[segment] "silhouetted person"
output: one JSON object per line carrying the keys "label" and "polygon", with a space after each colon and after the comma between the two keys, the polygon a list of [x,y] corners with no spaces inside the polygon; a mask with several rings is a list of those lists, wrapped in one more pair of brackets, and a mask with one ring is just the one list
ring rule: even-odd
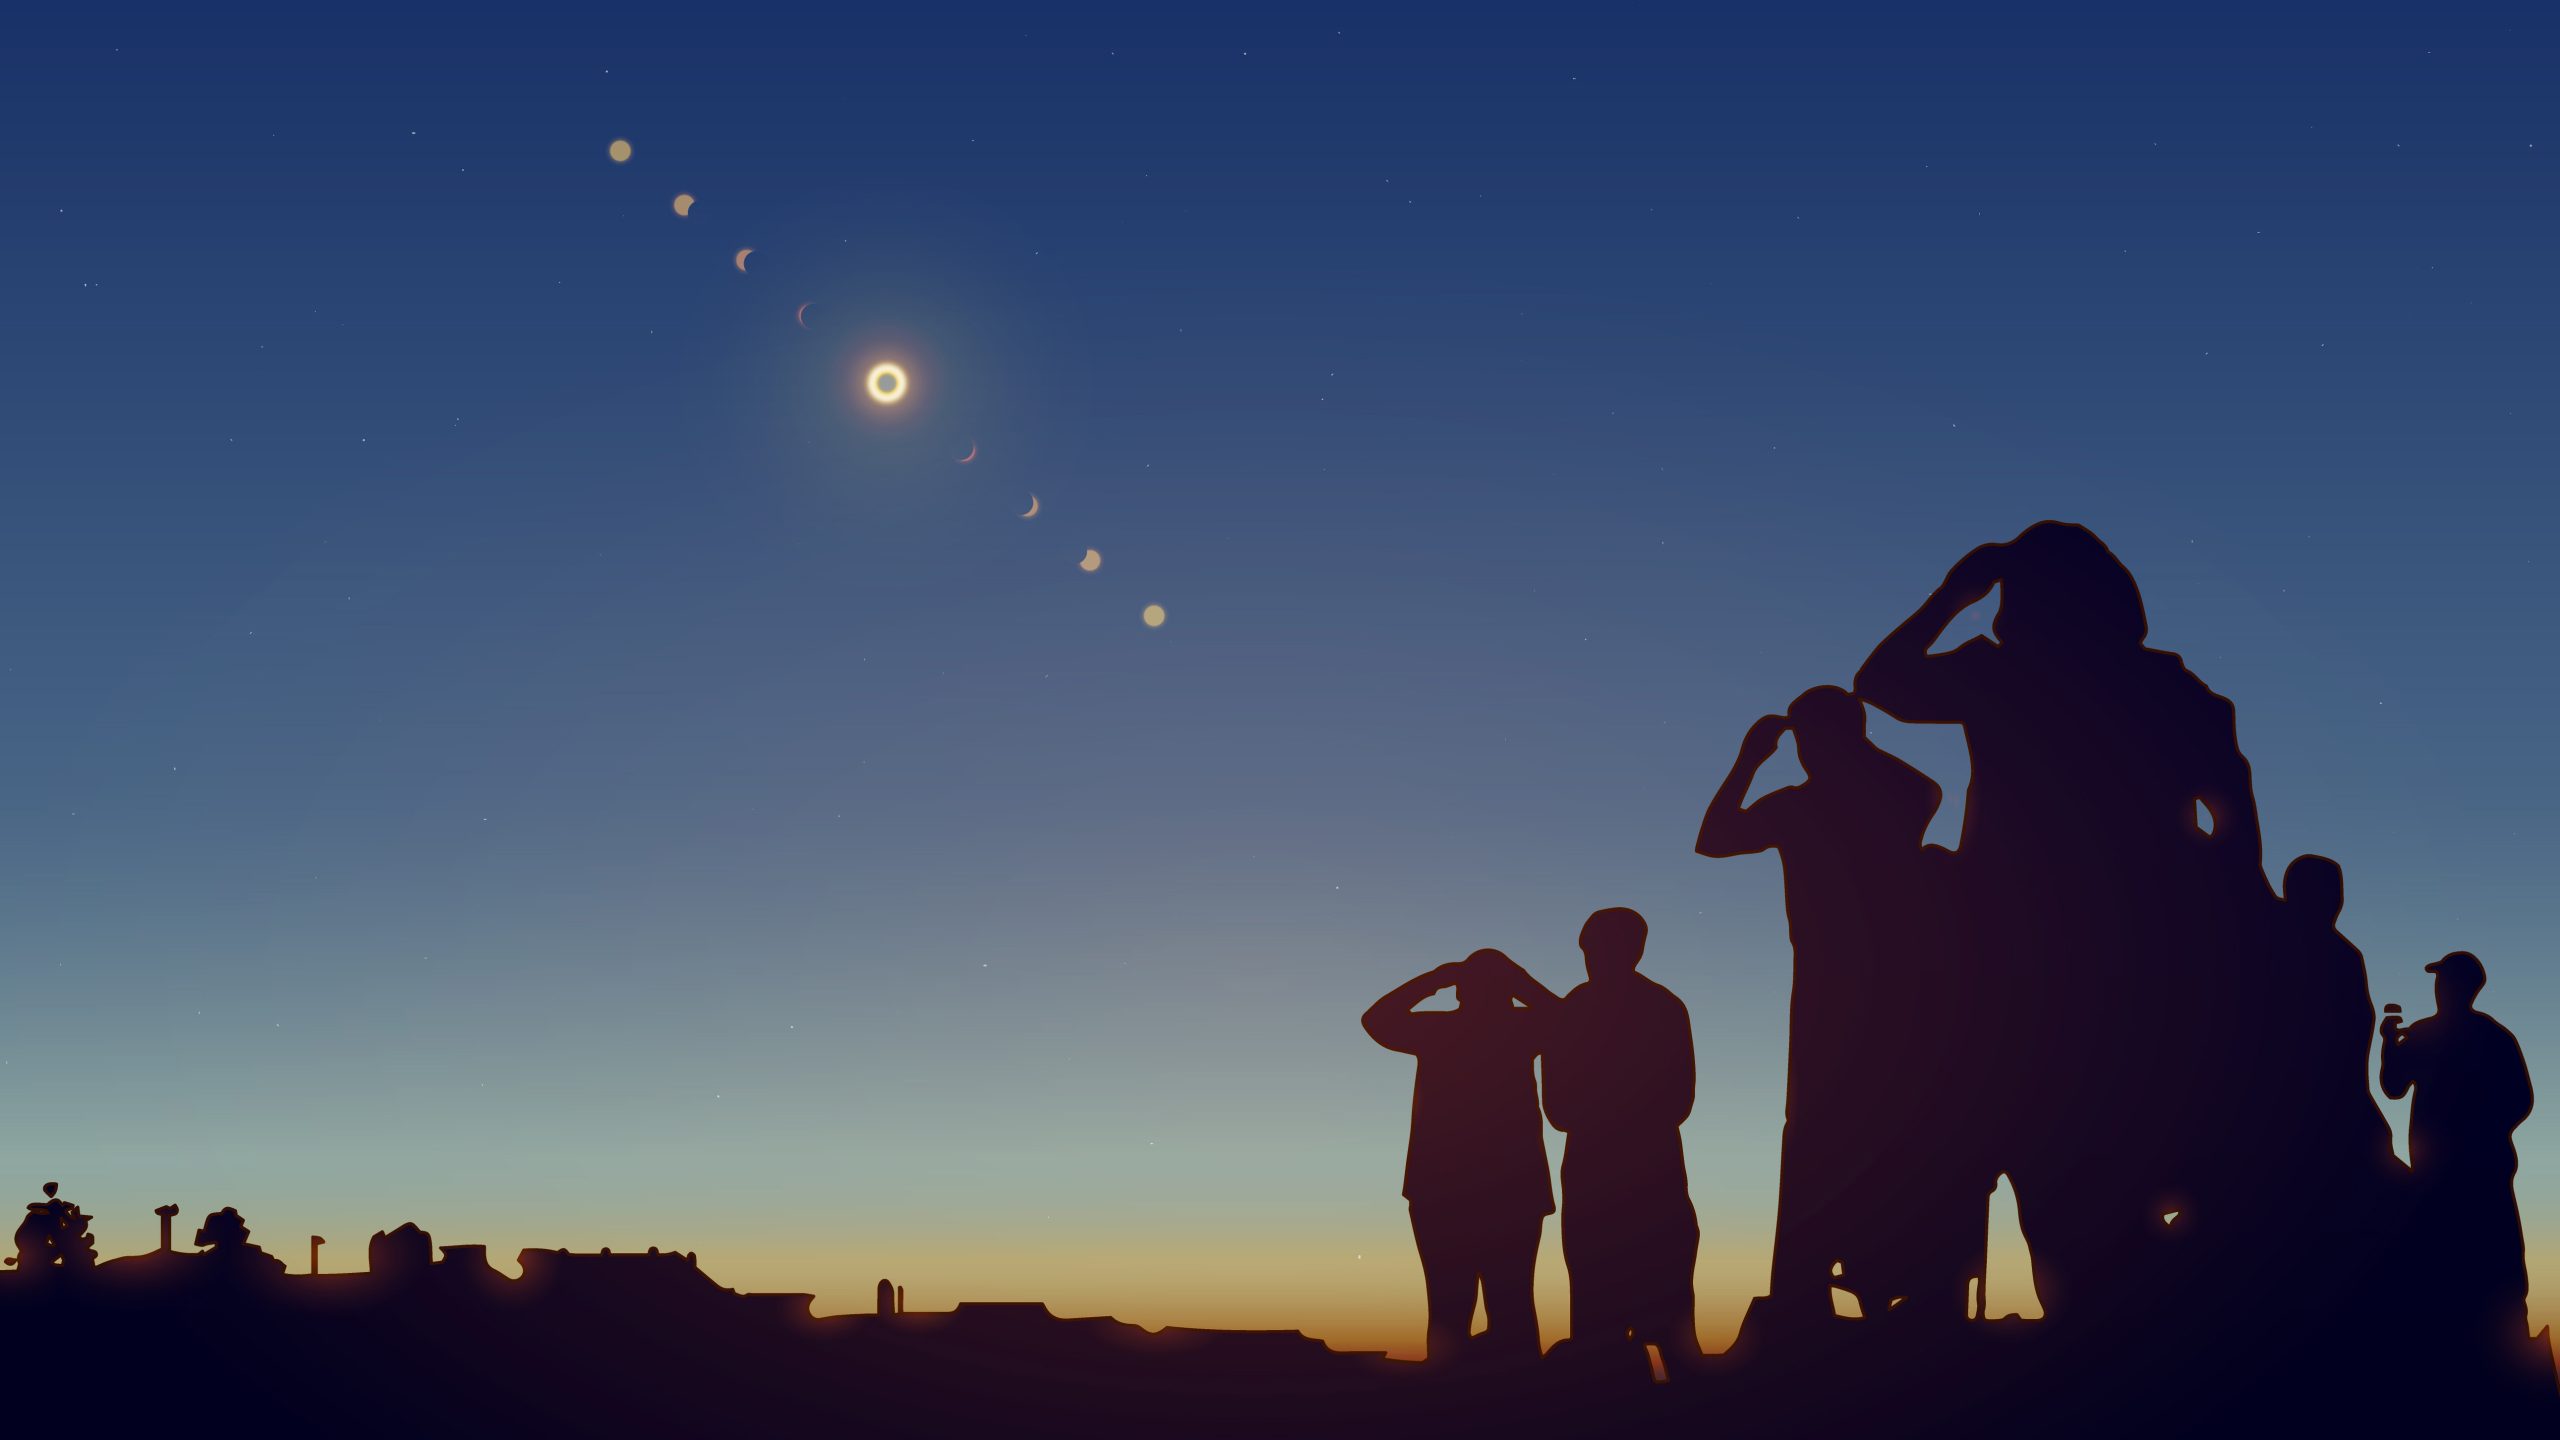
{"label": "silhouetted person", "polygon": [[[2011,1176],[2043,1306],[2057,1321],[2157,1287],[2163,1215],[2195,1181],[2215,1099],[2231,1094],[2242,1016],[2204,1013],[2173,1050],[2160,1043],[2160,998],[2206,995],[2250,947],[2243,935],[2269,908],[2250,769],[2238,746],[2233,707],[2189,672],[2177,655],[2146,648],[2147,620],[2134,578],[2096,536],[2076,525],[2042,521],[2009,543],[1979,546],[1869,658],[1856,677],[1859,695],[1904,722],[1962,724],[1972,763],[1957,869],[1983,1006],[1971,1029],[1999,1051],[1999,1090],[1980,1107],[1988,1152]],[[1931,654],[1948,623],[1997,587],[2001,596],[1992,636]]]}
{"label": "silhouetted person", "polygon": [[2261,1311],[2271,1324],[2308,1324],[2346,1307],[2404,1310],[2397,1298],[2373,1293],[2406,1198],[2408,1173],[2392,1152],[2390,1129],[2372,1095],[2369,1066],[2375,1017],[2362,953],[2336,929],[2344,902],[2343,871],[2328,857],[2305,854],[2285,868],[2282,901],[2267,914],[2262,943],[2235,959],[2209,1006],[2217,1023],[2181,1022],[2180,1030],[2218,1034],[2234,1054],[2222,1072],[2229,1091],[2202,1114],[2198,1195],[2205,1210],[2188,1242],[2202,1250],[2189,1257],[2199,1307]]}
{"label": "silhouetted person", "polygon": [[2274,980],[2268,988],[2286,1004],[2286,1013],[2268,1016],[2262,1031],[2276,1060],[2266,1071],[2295,1132],[2315,1145],[2301,1157],[2309,1164],[2330,1171],[2340,1158],[2369,1168],[2394,1163],[2389,1126],[2370,1093],[2370,1062],[2376,1018],[2363,954],[2336,928],[2344,906],[2343,870],[2334,859],[2306,854],[2289,863],[2284,873]]}
{"label": "silhouetted person", "polygon": [[2409,1116],[2409,1158],[2418,1189],[2414,1257],[2431,1272],[2418,1280],[2437,1308],[2432,1325],[2452,1336],[2512,1344],[2523,1332],[2527,1276],[2520,1216],[2512,1189],[2518,1161],[2511,1133],[2532,1113],[2533,1091],[2520,1045],[2505,1027],[2473,1006],[2486,981],[2485,968],[2474,954],[2457,950],[2424,967],[2435,974],[2436,1013],[2403,1029],[2398,1013],[2384,1016],[2381,1080],[2385,1094],[2395,1099],[2415,1089]]}
{"label": "silhouetted person", "polygon": [[1611,908],[1590,915],[1580,935],[1588,978],[1557,1005],[1544,1067],[1544,1099],[1548,1121],[1565,1134],[1563,1240],[1570,1281],[1572,1338],[1578,1348],[1633,1341],[1658,1346],[1667,1367],[1682,1368],[1697,1358],[1693,1281],[1700,1232],[1688,1191],[1680,1127],[1691,1111],[1696,1086],[1693,1040],[1687,1008],[1670,990],[1635,972],[1644,953],[1649,927],[1633,909]]}
{"label": "silhouetted person", "polygon": [[[1701,825],[1697,853],[1720,858],[1775,849],[1782,859],[1794,964],[1788,1039],[1787,1096],[1769,1310],[1780,1322],[1830,1314],[1833,1284],[1857,1293],[1866,1314],[1881,1314],[1896,1297],[1944,1318],[1960,1318],[1991,1176],[1950,1152],[1939,1116],[1967,1104],[1947,1083],[1959,1014],[1950,1002],[1942,958],[1946,925],[1932,892],[1933,855],[1923,838],[1942,796],[1935,781],[1868,740],[1865,707],[1845,690],[1822,685],[1797,696],[1786,714],[1755,721]],[[1791,731],[1805,780],[1743,805],[1757,773]]]}
{"label": "silhouetted person", "polygon": [[[1534,1359],[1541,1346],[1532,1283],[1544,1218],[1555,1210],[1540,1118],[1534,1063],[1543,1046],[1543,1023],[1512,1001],[1525,994],[1543,1000],[1547,994],[1502,952],[1488,949],[1416,977],[1379,999],[1362,1017],[1363,1027],[1381,1046],[1416,1057],[1415,1083],[1404,1190],[1426,1284],[1428,1358],[1453,1360],[1466,1347],[1480,1285],[1486,1314],[1485,1349],[1498,1354]],[[1455,1010],[1416,1013],[1415,1005],[1451,986],[1458,992]]]}

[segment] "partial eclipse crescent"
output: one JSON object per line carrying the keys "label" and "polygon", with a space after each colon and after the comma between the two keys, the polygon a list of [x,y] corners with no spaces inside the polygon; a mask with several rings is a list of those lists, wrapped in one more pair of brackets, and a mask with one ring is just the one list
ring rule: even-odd
{"label": "partial eclipse crescent", "polygon": [[971,463],[976,457],[979,449],[973,440],[968,453],[958,459],[956,463],[963,464]]}
{"label": "partial eclipse crescent", "polygon": [[795,323],[801,328],[806,330],[805,313],[815,302],[804,302],[795,309]]}
{"label": "partial eclipse crescent", "polygon": [[1088,573],[1098,571],[1102,564],[1102,558],[1098,550],[1089,548],[1078,563],[1079,568]]}
{"label": "partial eclipse crescent", "polygon": [[1019,518],[1032,518],[1037,516],[1040,510],[1040,501],[1036,494],[1031,497],[1031,507],[1020,514]]}
{"label": "partial eclipse crescent", "polygon": [[691,193],[680,193],[673,198],[672,205],[673,213],[680,218],[688,217],[696,199]]}
{"label": "partial eclipse crescent", "polygon": [[753,252],[753,247],[746,247],[738,250],[735,255],[733,263],[740,273],[745,273],[747,269],[747,259]]}

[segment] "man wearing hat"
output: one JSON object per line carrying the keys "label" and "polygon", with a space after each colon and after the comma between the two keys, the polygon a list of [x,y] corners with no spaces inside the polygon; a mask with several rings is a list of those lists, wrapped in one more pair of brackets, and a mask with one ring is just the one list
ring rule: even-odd
{"label": "man wearing hat", "polygon": [[2510,1341],[2523,1334],[2527,1282],[2523,1236],[2513,1186],[2518,1163],[2512,1133],[2532,1111],[2533,1093],[2521,1047],[2508,1029],[2473,1006],[2487,979],[2480,959],[2460,950],[2424,967],[2435,975],[2436,1013],[2403,1029],[2400,1014],[2388,1013],[2381,1023],[2383,1093],[2395,1100],[2416,1089],[2409,1113],[2409,1155],[2418,1190],[2416,1243],[2429,1260],[2438,1321],[2446,1334],[2472,1334]]}

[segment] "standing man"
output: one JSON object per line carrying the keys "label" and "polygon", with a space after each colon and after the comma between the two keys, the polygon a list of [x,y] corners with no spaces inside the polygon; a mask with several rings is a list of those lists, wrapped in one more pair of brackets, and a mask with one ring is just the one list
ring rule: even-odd
{"label": "standing man", "polygon": [[2511,1134],[2533,1110],[2533,1091],[2520,1046],[2508,1029],[2473,1006],[2487,979],[2480,959],[2458,950],[2424,967],[2435,975],[2436,1014],[2403,1029],[2400,1015],[2388,1012],[2381,1023],[2383,1093],[2396,1100],[2415,1088],[2409,1119],[2410,1165],[2419,1190],[2416,1243],[2429,1272],[2420,1282],[2435,1299],[2434,1329],[2448,1336],[2510,1343],[2524,1331],[2527,1282],[2524,1243],[2513,1187],[2518,1161]]}
{"label": "standing man", "polygon": [[[1968,1006],[1950,992],[1946,912],[1925,834],[1942,796],[1935,781],[1869,740],[1864,706],[1845,689],[1819,685],[1753,725],[1701,825],[1696,851],[1716,859],[1775,849],[1781,856],[1794,961],[1777,1223],[1766,1320],[1785,1328],[1829,1318],[1834,1285],[1858,1295],[1863,1315],[1963,1319],[1968,1276],[1978,1273],[1991,1173],[1965,1137],[1977,1100],[1956,1079],[1963,1057],[1954,1043]],[[1744,805],[1755,776],[1790,732],[1806,779]]]}
{"label": "standing man", "polygon": [[1579,937],[1589,978],[1559,1003],[1547,1050],[1544,1098],[1548,1121],[1565,1134],[1563,1241],[1571,1281],[1572,1335],[1576,1348],[1633,1341],[1658,1347],[1667,1370],[1684,1369],[1700,1357],[1694,1319],[1694,1273],[1700,1232],[1688,1192],[1680,1130],[1692,1107],[1695,1088],[1694,1052],[1689,1013],[1672,991],[1636,973],[1649,934],[1645,920],[1633,909],[1611,907],[1590,915]]}
{"label": "standing man", "polygon": [[[1417,1058],[1404,1191],[1427,1288],[1427,1356],[1433,1363],[1454,1360],[1466,1346],[1481,1286],[1486,1317],[1485,1350],[1503,1358],[1536,1360],[1541,1351],[1532,1280],[1545,1217],[1556,1209],[1547,1163],[1533,1063],[1542,1049],[1540,1017],[1513,1004],[1515,997],[1551,998],[1501,951],[1486,949],[1416,977],[1379,999],[1362,1017],[1363,1028],[1379,1045]],[[1454,985],[1458,1002],[1455,1010],[1415,1013],[1416,1004]]]}

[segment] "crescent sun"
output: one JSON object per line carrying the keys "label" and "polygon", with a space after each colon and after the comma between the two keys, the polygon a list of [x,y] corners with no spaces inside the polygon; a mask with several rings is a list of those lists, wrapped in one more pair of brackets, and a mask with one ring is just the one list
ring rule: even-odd
{"label": "crescent sun", "polygon": [[1031,498],[1030,508],[1020,514],[1019,518],[1031,518],[1036,517],[1040,510],[1040,501],[1035,493]]}
{"label": "crescent sun", "polygon": [[747,259],[753,252],[753,247],[746,247],[738,250],[735,255],[733,263],[740,273],[745,273],[747,268]]}
{"label": "crescent sun", "polygon": [[795,311],[795,323],[801,328],[806,330],[805,313],[815,302],[803,302]]}
{"label": "crescent sun", "polygon": [[958,459],[956,463],[964,464],[971,463],[977,456],[978,448],[973,440],[968,453]]}

